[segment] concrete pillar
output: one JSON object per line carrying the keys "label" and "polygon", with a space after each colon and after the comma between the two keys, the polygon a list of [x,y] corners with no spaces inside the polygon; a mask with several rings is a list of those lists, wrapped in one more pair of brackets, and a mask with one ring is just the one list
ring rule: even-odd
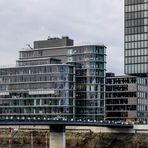
{"label": "concrete pillar", "polygon": [[48,133],[46,133],[45,136],[45,140],[46,148],[49,148],[48,141]]}
{"label": "concrete pillar", "polygon": [[31,131],[31,148],[34,148],[34,144],[33,133]]}
{"label": "concrete pillar", "polygon": [[11,148],[12,146],[12,137],[13,129],[11,128],[9,128],[9,147],[7,148]]}
{"label": "concrete pillar", "polygon": [[66,144],[65,131],[65,126],[59,125],[51,125],[50,128],[50,148],[66,148]]}

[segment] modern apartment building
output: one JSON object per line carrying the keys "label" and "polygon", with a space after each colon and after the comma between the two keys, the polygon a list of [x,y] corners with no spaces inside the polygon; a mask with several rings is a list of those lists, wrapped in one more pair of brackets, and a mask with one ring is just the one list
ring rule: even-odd
{"label": "modern apartment building", "polygon": [[147,76],[148,70],[148,26],[148,0],[125,0],[125,24],[125,31],[124,56],[125,56],[124,61],[124,68],[125,74],[135,75],[140,76]]}
{"label": "modern apartment building", "polygon": [[23,50],[19,51],[19,59],[17,60],[17,64],[20,65],[29,65],[34,63],[36,66],[36,63],[40,64],[44,64],[49,63],[48,60],[49,57],[52,58],[60,59],[62,63],[66,63],[67,61],[68,48],[72,46],[73,48],[73,40],[69,39],[68,37],[64,37],[60,38],[55,37],[53,38],[48,38],[47,40],[43,40],[35,41],[34,42],[33,48],[31,48],[31,47],[26,50],[27,49],[21,49]]}
{"label": "modern apartment building", "polygon": [[37,120],[35,119],[47,120],[55,118],[58,116],[69,119],[74,118],[75,114],[74,110],[74,104],[75,99],[74,92],[74,68],[72,65],[64,64],[45,64],[43,65],[35,65],[6,68],[0,69],[0,119],[15,119],[13,120],[21,119],[23,120],[28,119]]}
{"label": "modern apartment building", "polygon": [[76,92],[75,90],[76,98],[76,116],[78,119],[82,119],[86,120],[87,119],[96,120],[103,119],[104,115],[104,105],[105,83],[106,55],[106,47],[101,45],[84,45],[82,46],[76,46],[68,49],[68,62],[74,65],[75,65],[76,73],[75,77],[76,79]]}
{"label": "modern apartment building", "polygon": [[130,121],[141,123],[148,123],[148,78],[145,78],[133,76],[126,76],[128,75],[120,76],[114,76],[114,74],[107,73],[106,82],[106,117],[104,117],[108,120],[112,120],[119,121],[119,120]]}
{"label": "modern apartment building", "polygon": [[89,45],[73,46],[73,41],[67,37],[65,38],[48,38],[48,40],[38,41],[34,41],[34,48],[27,49],[19,51],[19,58],[16,63],[16,66],[13,67],[3,68],[0,69],[0,119],[5,120],[52,120],[56,119],[73,120],[77,120],[81,119],[85,120],[83,121],[104,119],[104,99],[106,59],[106,47],[103,45]]}

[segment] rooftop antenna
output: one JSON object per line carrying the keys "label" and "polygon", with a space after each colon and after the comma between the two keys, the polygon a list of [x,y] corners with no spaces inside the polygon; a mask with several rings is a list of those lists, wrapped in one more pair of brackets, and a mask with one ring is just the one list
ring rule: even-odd
{"label": "rooftop antenna", "polygon": [[27,46],[31,49],[33,49],[30,44],[26,44],[26,46]]}

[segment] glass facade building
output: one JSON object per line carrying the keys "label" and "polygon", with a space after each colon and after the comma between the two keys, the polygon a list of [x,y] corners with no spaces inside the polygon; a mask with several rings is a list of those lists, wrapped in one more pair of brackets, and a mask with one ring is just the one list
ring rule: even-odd
{"label": "glass facade building", "polygon": [[[33,121],[38,120],[66,120],[70,121],[77,120],[81,120],[87,121],[91,120],[96,121],[104,118],[104,105],[105,97],[104,93],[105,88],[106,52],[106,47],[103,45],[95,45],[73,46],[69,46],[73,43],[70,39],[70,45],[62,39],[57,38],[51,39],[50,37],[50,41],[46,40],[46,41],[36,41],[35,44],[39,46],[31,49],[21,50],[19,53],[19,58],[16,63],[16,66],[12,67],[4,68],[0,68],[0,120],[29,120]],[[52,47],[54,42],[57,46]],[[44,46],[44,42],[47,44]]]}
{"label": "glass facade building", "polygon": [[148,26],[148,0],[125,0],[125,19],[124,17],[125,23],[125,42],[124,47],[125,45],[124,56],[125,56],[124,61],[125,65],[124,70],[126,75],[127,74],[142,76],[147,76],[148,70]]}
{"label": "glass facade building", "polygon": [[106,66],[105,68],[106,62],[106,47],[102,46],[94,45],[90,45],[86,46],[83,46],[75,47],[68,49],[68,62],[73,64],[76,65],[76,76],[75,74],[76,82],[76,92],[75,90],[76,98],[76,118],[81,119],[88,120],[88,119],[92,120],[96,120],[103,119],[104,115],[104,100],[105,76],[104,78],[105,74]]}
{"label": "glass facade building", "polygon": [[44,120],[57,118],[59,117],[65,119],[69,119],[74,118],[74,96],[74,90],[75,92],[74,83],[74,68],[72,65],[62,64],[49,64],[45,65],[31,66],[20,67],[8,68],[0,69],[0,119],[17,120],[15,119],[24,120],[28,119],[31,120],[35,120],[39,119]]}

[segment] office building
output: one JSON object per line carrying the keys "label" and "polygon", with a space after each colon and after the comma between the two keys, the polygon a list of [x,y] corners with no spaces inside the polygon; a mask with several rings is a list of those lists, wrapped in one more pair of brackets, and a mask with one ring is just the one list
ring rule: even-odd
{"label": "office building", "polygon": [[128,75],[120,76],[114,76],[114,74],[107,73],[106,82],[106,102],[105,100],[106,106],[106,117],[104,117],[108,120],[123,121],[131,121],[139,123],[148,123],[148,78],[145,78],[133,76],[126,76]]}
{"label": "office building", "polygon": [[148,26],[148,0],[125,0],[125,24],[125,36],[124,41],[125,39],[124,48],[125,48],[124,53],[125,58],[124,59],[124,68],[125,74],[135,75],[140,76],[147,76],[148,70]]}
{"label": "office building", "polygon": [[106,47],[103,45],[88,45],[74,46],[73,41],[67,37],[65,38],[51,38],[46,40],[34,42],[34,48],[24,49],[19,52],[19,58],[16,62],[16,66],[12,67],[6,67],[0,69],[0,119],[5,120],[53,120],[57,119],[68,120],[82,120],[86,121],[93,120],[93,121],[103,119],[104,117],[105,72],[106,66]]}

